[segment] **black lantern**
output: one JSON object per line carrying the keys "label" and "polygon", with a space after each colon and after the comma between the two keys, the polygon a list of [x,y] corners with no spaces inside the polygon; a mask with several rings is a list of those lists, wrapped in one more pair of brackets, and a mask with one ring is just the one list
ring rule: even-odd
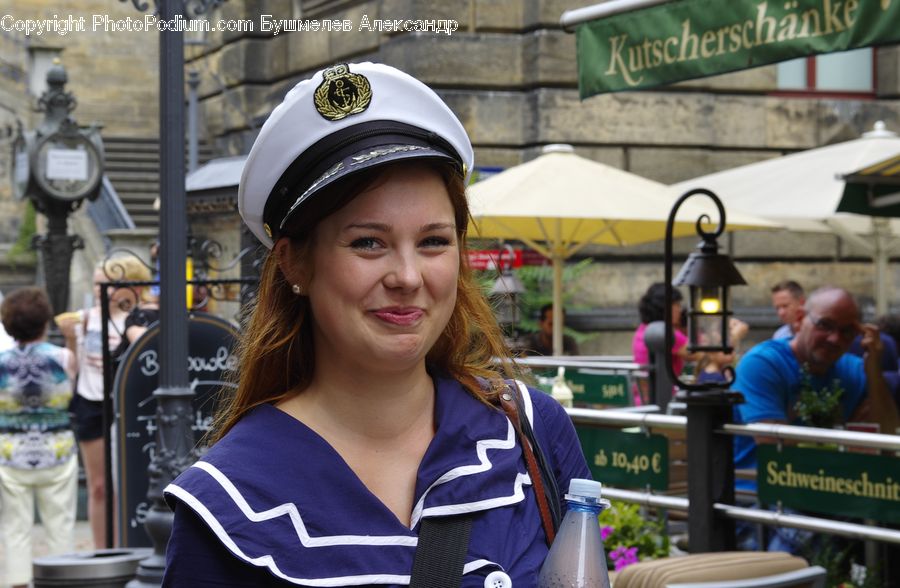
{"label": "black lantern", "polygon": [[[726,382],[688,383],[680,380],[674,372],[671,352],[674,338],[672,320],[672,232],[677,211],[684,201],[697,194],[708,196],[718,208],[719,224],[713,233],[702,230],[702,224],[710,222],[708,215],[701,215],[696,222],[696,230],[702,239],[697,251],[690,254],[673,285],[687,285],[690,289],[690,306],[688,313],[689,350],[730,353],[732,349],[728,340],[730,315],[728,291],[730,286],[746,283],[727,255],[718,254],[717,238],[724,232],[726,221],[724,208],[718,197],[708,189],[694,189],[682,195],[673,206],[667,222],[665,246],[665,364],[672,381],[680,387],[679,398],[685,402],[687,417],[688,500],[691,507],[688,525],[690,552],[722,551],[735,549],[735,534],[734,521],[716,512],[715,504],[734,504],[734,466],[732,437],[718,433],[732,418],[734,405],[744,402],[740,392],[727,390],[734,382],[734,372],[726,367]],[[710,466],[716,475],[708,475]]]}
{"label": "black lantern", "polygon": [[[733,349],[729,341],[729,319],[732,313],[729,307],[729,286],[747,284],[728,256],[719,253],[717,239],[724,231],[726,223],[723,205],[715,194],[706,189],[694,189],[682,195],[672,208],[667,225],[665,255],[666,317],[666,344],[668,349],[672,349],[674,338],[673,327],[671,323],[672,286],[688,285],[690,291],[688,315],[688,349],[692,352],[698,351],[731,353]],[[711,220],[704,214],[697,220],[696,229],[702,240],[695,251],[690,254],[677,277],[672,281],[672,231],[677,210],[683,202],[695,194],[707,195],[715,204],[719,213],[719,224],[714,232],[705,232],[701,226]],[[671,354],[668,354],[667,369],[673,381],[685,390],[705,390],[726,387],[734,380],[730,374],[728,382],[709,384],[686,384],[679,379],[672,367]]]}
{"label": "black lantern", "polygon": [[[516,338],[516,326],[519,322],[519,316],[518,297],[527,290],[521,281],[512,270],[515,258],[515,252],[508,244],[498,256],[497,267],[499,274],[489,292],[489,297],[495,304],[495,310],[498,322],[509,337]],[[503,262],[505,253],[509,263]]]}

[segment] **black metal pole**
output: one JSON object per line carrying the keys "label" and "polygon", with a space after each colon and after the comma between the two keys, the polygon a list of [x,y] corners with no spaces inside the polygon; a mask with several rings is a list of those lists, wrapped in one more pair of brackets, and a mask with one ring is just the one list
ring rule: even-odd
{"label": "black metal pole", "polygon": [[114,501],[115,494],[112,467],[112,461],[111,426],[114,420],[112,391],[113,387],[113,364],[112,351],[109,347],[109,329],[110,313],[109,309],[110,299],[108,289],[105,282],[100,287],[101,336],[102,346],[103,383],[104,393],[103,397],[102,418],[104,449],[104,470],[106,494],[104,508],[106,516],[105,521],[106,542],[105,547],[110,548],[114,546]]}
{"label": "black metal pole", "polygon": [[[160,31],[160,150],[161,170],[160,193],[160,358],[159,387],[154,393],[157,403],[157,437],[156,452],[150,466],[148,495],[151,505],[145,520],[145,527],[153,543],[154,553],[140,564],[135,580],[127,584],[131,588],[160,585],[165,567],[165,550],[172,525],[172,513],[163,500],[162,491],[169,482],[190,464],[194,442],[191,426],[191,399],[193,394],[189,386],[187,366],[188,349],[185,269],[187,244],[185,189],[184,53],[182,32],[176,29]],[[183,11],[181,0],[160,0],[159,5],[159,19],[172,22]]]}
{"label": "black metal pole", "polygon": [[666,367],[667,356],[665,333],[665,327],[662,321],[653,321],[646,327],[644,334],[644,342],[648,349],[651,366],[650,375],[650,403],[659,406],[661,411],[665,412],[672,398],[673,390],[673,384]]}
{"label": "black metal pole", "polygon": [[47,234],[40,242],[46,287],[54,314],[59,314],[67,310],[69,294],[69,281],[71,261],[75,247],[72,235],[68,235],[67,224],[67,219],[69,212],[69,203],[47,202],[45,206],[45,214],[47,218]]}
{"label": "black metal pole", "polygon": [[716,432],[726,423],[732,422],[732,406],[743,401],[741,394],[721,390],[685,393],[681,398],[687,405],[687,442],[689,511],[688,516],[688,532],[690,552],[695,553],[735,550],[735,522],[731,519],[715,515],[714,503],[734,504],[735,493],[734,488],[735,476],[732,437]]}
{"label": "black metal pole", "polygon": [[197,127],[198,121],[198,88],[200,83],[199,74],[195,69],[189,72],[188,86],[189,84],[188,107],[188,171],[192,172],[196,170],[198,166],[198,131]]}

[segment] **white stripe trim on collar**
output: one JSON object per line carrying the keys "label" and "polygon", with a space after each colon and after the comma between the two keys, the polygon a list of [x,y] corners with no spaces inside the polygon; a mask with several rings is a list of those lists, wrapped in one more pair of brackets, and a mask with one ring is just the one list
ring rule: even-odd
{"label": "white stripe trim on collar", "polygon": [[164,491],[173,495],[195,511],[209,526],[223,544],[235,555],[254,566],[267,568],[276,576],[293,584],[323,587],[375,584],[408,584],[410,580],[410,575],[369,574],[369,575],[349,576],[315,579],[296,578],[283,573],[278,567],[270,555],[261,556],[257,558],[252,558],[245,554],[230,537],[216,518],[204,505],[191,494],[182,488],[173,484],[169,484]]}
{"label": "white stripe trim on collar", "polygon": [[[492,463],[487,455],[487,449],[511,449],[515,447],[516,441],[516,434],[512,423],[507,420],[508,424],[506,439],[487,439],[476,442],[476,453],[480,463],[455,468],[447,472],[429,486],[423,493],[412,512],[410,525],[413,529],[424,514],[424,502],[430,491],[438,486],[460,477],[480,473],[492,469]],[[496,506],[503,506],[521,501],[525,497],[521,491],[522,477],[520,473],[515,480],[513,496],[503,497],[456,505],[446,505],[427,509],[429,515],[450,513],[457,514],[482,510]],[[526,475],[525,479],[530,485],[531,479]]]}
{"label": "white stripe trim on collar", "polygon": [[[281,504],[265,511],[256,512],[224,473],[208,462],[199,461],[191,466],[204,470],[220,485],[248,519],[253,522],[260,522],[288,515],[300,540],[304,547],[316,547],[354,545],[365,545],[416,546],[418,538],[407,536],[339,535],[323,537],[312,537],[308,534],[300,514],[295,504],[290,502]],[[165,491],[178,487],[170,484]]]}
{"label": "white stripe trim on collar", "polygon": [[516,383],[520,391],[525,409],[526,416],[533,429],[534,423],[533,405],[530,393],[527,387],[522,381],[516,380]]}
{"label": "white stripe trim on collar", "polygon": [[517,503],[524,499],[524,494],[522,490],[522,484],[532,484],[531,478],[527,472],[518,474],[514,486],[514,491],[512,495],[508,496],[461,504],[439,506],[424,509],[421,513],[421,517],[428,517],[454,515],[491,509]]}

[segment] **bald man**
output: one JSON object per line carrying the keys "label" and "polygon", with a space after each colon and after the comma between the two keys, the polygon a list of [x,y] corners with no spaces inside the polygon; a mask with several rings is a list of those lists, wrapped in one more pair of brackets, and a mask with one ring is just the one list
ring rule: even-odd
{"label": "bald man", "polygon": [[[839,400],[841,422],[855,421],[878,422],[882,433],[893,433],[900,424],[897,408],[891,396],[881,369],[883,346],[877,327],[861,323],[859,309],[853,298],[846,290],[826,286],[810,294],[805,303],[805,315],[800,321],[794,337],[790,339],[773,339],[760,343],[749,351],[738,365],[733,389],[744,393],[745,403],[735,408],[735,420],[739,423],[767,422],[803,425],[794,410],[803,381],[807,376],[812,389],[819,392],[832,388],[837,379],[843,391]],[[815,536],[810,531],[781,527],[772,528],[766,549],[799,553],[810,546]],[[756,443],[776,441],[772,439],[737,436],[734,441],[735,465],[738,469],[757,468]],[[737,539],[741,549],[758,549],[757,536],[751,524],[739,521],[737,525]],[[862,334],[861,342],[864,358],[846,353],[857,334]],[[738,489],[756,490],[755,480],[740,480],[735,484]]]}
{"label": "bald man", "polygon": [[[739,423],[770,422],[802,425],[793,408],[800,392],[804,365],[813,389],[819,391],[831,388],[838,379],[844,391],[840,398],[842,422],[853,421],[878,422],[882,433],[893,434],[900,424],[897,408],[882,373],[881,360],[883,346],[877,326],[861,323],[859,308],[851,295],[845,289],[826,287],[817,290],[808,297],[805,306],[805,313],[793,338],[764,341],[750,350],[738,365],[733,389],[743,393],[746,402],[736,408],[736,417]],[[735,464],[737,468],[756,468],[756,443],[751,437],[739,436],[735,438]],[[862,334],[863,358],[846,353],[857,334]]]}

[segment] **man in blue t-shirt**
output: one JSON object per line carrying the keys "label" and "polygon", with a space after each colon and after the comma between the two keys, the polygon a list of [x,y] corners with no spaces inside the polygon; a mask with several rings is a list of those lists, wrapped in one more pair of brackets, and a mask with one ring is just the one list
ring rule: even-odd
{"label": "man in blue t-shirt", "polygon": [[[804,379],[816,393],[832,388],[837,380],[843,390],[840,398],[842,422],[859,420],[879,423],[883,433],[893,434],[900,423],[897,410],[881,370],[882,343],[877,326],[861,323],[859,309],[849,291],[834,287],[823,287],[811,294],[806,301],[805,314],[794,338],[764,341],[750,350],[739,363],[733,388],[744,395],[746,403],[736,406],[735,419],[737,423],[770,422],[803,425],[794,410]],[[735,464],[737,469],[756,468],[756,443],[752,437],[738,436],[735,440]],[[865,358],[846,353],[857,334],[862,334],[861,344]],[[755,485],[742,481],[737,487],[755,489]]]}
{"label": "man in blue t-shirt", "polygon": [[[837,382],[843,391],[839,397],[841,422],[858,421],[879,422],[881,432],[893,434],[900,423],[897,408],[889,392],[881,367],[883,344],[876,326],[861,323],[859,310],[853,298],[845,289],[826,287],[815,291],[806,299],[805,312],[794,338],[767,340],[752,348],[738,364],[733,389],[744,394],[745,403],[735,406],[735,423],[767,422],[805,425],[796,413],[795,406],[801,390],[806,386],[820,394],[833,389]],[[811,539],[810,533],[796,529],[776,528],[766,547],[770,550],[796,552]],[[736,436],[734,443],[736,469],[753,469],[757,467],[756,442],[773,442],[773,439]],[[751,525],[738,524],[738,541],[743,549],[755,549],[758,545]],[[857,334],[862,334],[863,358],[846,353]],[[736,488],[756,491],[756,480],[738,480]]]}

